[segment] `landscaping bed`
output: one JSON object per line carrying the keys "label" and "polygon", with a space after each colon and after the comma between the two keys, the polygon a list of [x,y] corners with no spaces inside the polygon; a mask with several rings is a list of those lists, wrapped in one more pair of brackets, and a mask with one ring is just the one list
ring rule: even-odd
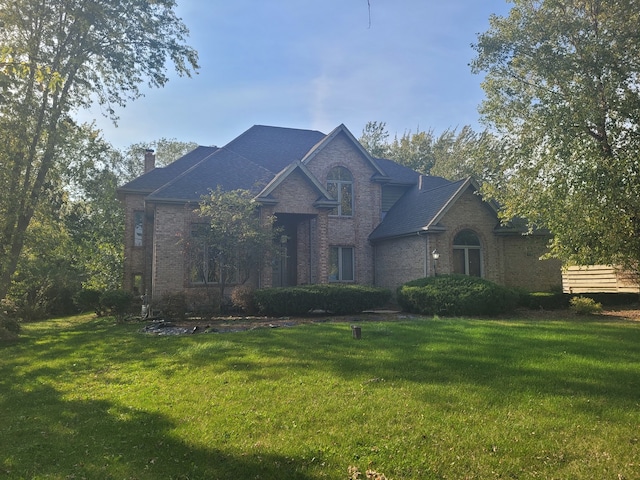
{"label": "landscaping bed", "polygon": [[[319,314],[305,317],[280,317],[225,316],[205,318],[193,318],[177,321],[167,321],[160,319],[148,323],[142,328],[143,333],[159,335],[177,335],[211,333],[224,334],[257,329],[274,328],[286,328],[304,324],[323,323],[331,322],[357,324],[381,320],[383,315],[384,321],[398,321],[416,317],[416,315],[398,311],[386,310],[379,310],[356,315],[332,316]],[[550,320],[560,318],[589,319],[607,317],[618,320],[640,321],[640,308],[637,304],[626,307],[618,306],[604,309],[599,315],[582,316],[578,315],[568,309],[558,310],[549,310],[519,309],[504,316],[511,318]]]}

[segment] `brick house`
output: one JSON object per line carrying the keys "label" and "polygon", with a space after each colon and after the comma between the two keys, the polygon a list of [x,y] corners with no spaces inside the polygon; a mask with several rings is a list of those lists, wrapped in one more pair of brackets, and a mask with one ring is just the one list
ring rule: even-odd
{"label": "brick house", "polygon": [[439,177],[423,176],[390,160],[373,158],[343,124],[327,135],[317,131],[263,126],[254,126],[223,147],[199,147],[166,167],[155,169],[153,152],[145,153],[145,174],[117,189],[126,211],[124,289],[146,293],[157,299],[167,292],[198,290],[203,285],[190,274],[193,260],[188,259],[180,239],[191,234],[194,223],[203,222],[193,212],[202,196],[218,186],[224,190],[246,189],[252,192],[262,214],[274,214],[284,231],[280,245],[285,255],[256,274],[251,281],[259,287],[338,282],[369,284],[393,289],[409,280],[439,273],[460,273],[480,276],[505,285],[543,291],[561,285],[560,263],[540,259],[548,239],[545,235],[524,235],[520,229],[500,226],[495,207],[476,194],[476,185],[469,179],[453,182]]}

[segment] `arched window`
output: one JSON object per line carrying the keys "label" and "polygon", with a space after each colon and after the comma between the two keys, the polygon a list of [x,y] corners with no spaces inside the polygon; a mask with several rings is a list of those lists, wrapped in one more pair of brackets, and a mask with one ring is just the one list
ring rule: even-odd
{"label": "arched window", "polygon": [[335,167],[329,171],[327,178],[327,189],[332,198],[338,200],[339,205],[331,211],[330,215],[343,216],[352,216],[353,212],[353,178],[349,170],[343,167]]}
{"label": "arched window", "polygon": [[482,276],[482,263],[481,246],[479,238],[472,230],[463,230],[455,236],[453,244],[453,269],[454,273],[480,277]]}

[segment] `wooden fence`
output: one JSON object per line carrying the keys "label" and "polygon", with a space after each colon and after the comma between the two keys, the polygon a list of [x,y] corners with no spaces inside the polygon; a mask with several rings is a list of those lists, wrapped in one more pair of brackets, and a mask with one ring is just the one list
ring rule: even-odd
{"label": "wooden fence", "polygon": [[640,278],[638,273],[632,273],[623,270],[618,267],[607,265],[595,265],[591,266],[577,266],[564,268],[562,273],[563,293],[640,293]]}

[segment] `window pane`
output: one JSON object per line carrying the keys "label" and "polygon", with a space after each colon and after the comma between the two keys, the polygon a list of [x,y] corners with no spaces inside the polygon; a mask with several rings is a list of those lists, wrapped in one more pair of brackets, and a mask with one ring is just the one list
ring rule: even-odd
{"label": "window pane", "polygon": [[469,230],[463,230],[455,236],[454,241],[454,245],[476,246],[480,246],[480,242],[478,237],[473,231]]}
{"label": "window pane", "polygon": [[465,263],[465,249],[453,249],[453,273],[458,274],[466,274]]}
{"label": "window pane", "polygon": [[341,186],[341,196],[340,200],[341,206],[341,210],[340,214],[344,216],[351,216],[353,211],[353,206],[352,183],[343,183]]}
{"label": "window pane", "polygon": [[215,250],[207,245],[207,235],[210,228],[208,224],[191,224],[191,241],[188,248],[190,265],[189,270],[190,282],[193,284],[201,284],[218,283],[220,279],[218,274],[220,273]]}
{"label": "window pane", "polygon": [[341,280],[346,281],[354,281],[354,271],[353,252],[353,248],[342,248],[342,271]]}
{"label": "window pane", "polygon": [[[337,182],[329,181],[327,185],[327,190],[331,198],[337,200],[338,198],[338,184]],[[339,215],[339,210],[337,206],[336,208],[332,209],[330,213],[330,215]]]}
{"label": "window pane", "polygon": [[330,247],[329,268],[329,281],[339,281],[339,247]]}
{"label": "window pane", "polygon": [[140,274],[134,274],[133,279],[133,289],[134,295],[142,295],[143,291],[143,276]]}
{"label": "window pane", "polygon": [[468,249],[469,266],[468,267],[468,274],[472,276],[481,277],[481,270],[480,253],[480,249]]}
{"label": "window pane", "polygon": [[344,167],[334,167],[329,173],[327,177],[328,180],[333,180],[352,181],[352,177],[348,169]]}
{"label": "window pane", "polygon": [[203,259],[203,264],[206,265],[206,275],[207,283],[218,283],[219,279],[219,272],[216,260],[215,253],[212,248],[203,249],[207,254],[205,259]]}
{"label": "window pane", "polygon": [[143,236],[144,216],[144,212],[140,211],[136,211],[134,214],[134,246],[139,247],[143,246]]}
{"label": "window pane", "polygon": [[338,208],[331,211],[330,215],[349,216],[353,215],[353,179],[349,170],[343,167],[336,167],[331,170],[327,176],[327,191],[331,197],[339,202]]}

